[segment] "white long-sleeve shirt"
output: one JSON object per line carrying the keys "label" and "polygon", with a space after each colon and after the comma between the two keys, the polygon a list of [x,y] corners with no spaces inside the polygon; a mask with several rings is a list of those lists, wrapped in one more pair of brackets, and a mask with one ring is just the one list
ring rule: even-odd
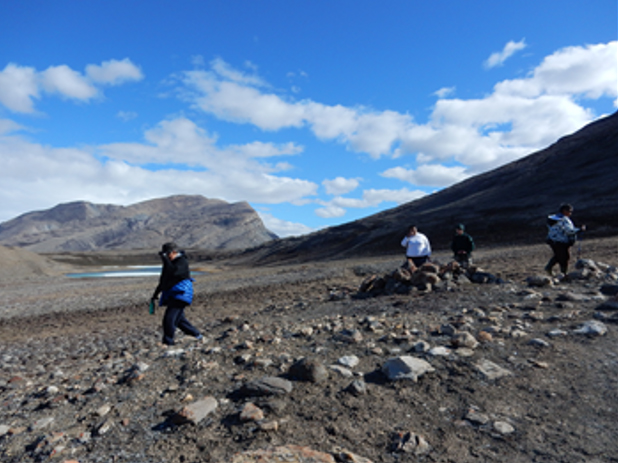
{"label": "white long-sleeve shirt", "polygon": [[402,246],[406,248],[406,257],[422,257],[431,255],[431,247],[430,243],[428,239],[424,234],[418,232],[414,235],[404,237],[401,243]]}

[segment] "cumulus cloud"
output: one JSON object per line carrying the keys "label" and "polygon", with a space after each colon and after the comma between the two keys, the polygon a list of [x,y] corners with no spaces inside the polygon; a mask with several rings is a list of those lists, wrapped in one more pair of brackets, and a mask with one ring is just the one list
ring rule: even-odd
{"label": "cumulus cloud", "polygon": [[13,112],[22,113],[35,113],[34,100],[41,98],[42,93],[55,94],[62,97],[86,102],[100,95],[100,90],[96,84],[118,85],[125,82],[140,80],[143,76],[141,72],[129,59],[119,61],[113,60],[104,62],[100,65],[87,65],[85,75],[65,65],[52,66],[40,72],[33,68],[10,63],[0,73],[0,103]]}
{"label": "cumulus cloud", "polygon": [[138,81],[143,79],[143,75],[140,69],[127,58],[120,60],[115,60],[105,61],[98,65],[91,64],[86,67],[86,74],[92,82],[110,85],[118,85],[130,81]]}
{"label": "cumulus cloud", "polygon": [[315,212],[318,216],[325,218],[331,218],[344,216],[347,208],[358,208],[362,209],[372,207],[377,207],[384,203],[390,203],[401,204],[415,200],[426,195],[425,191],[417,190],[408,190],[406,187],[398,190],[382,189],[368,189],[363,191],[362,198],[352,198],[340,196],[336,197],[329,201],[318,201],[323,207],[316,209]]}
{"label": "cumulus cloud", "polygon": [[505,61],[518,51],[523,50],[527,46],[524,38],[518,42],[510,41],[505,45],[502,51],[493,53],[490,56],[484,63],[484,67],[488,69],[498,66],[503,65]]}
{"label": "cumulus cloud", "polygon": [[402,167],[397,167],[386,170],[381,175],[387,178],[393,178],[419,186],[445,187],[461,181],[465,179],[469,176],[466,172],[466,168],[461,166],[448,167],[443,165],[437,164],[430,165],[424,164],[415,169],[406,169]]}
{"label": "cumulus cloud", "polygon": [[[296,154],[301,149],[293,144],[252,144],[245,148],[240,145],[219,147],[215,138],[186,118],[163,121],[146,132],[142,143],[113,143],[85,149],[53,148],[33,143],[12,132],[18,128],[15,124],[0,122],[0,128],[5,128],[5,134],[0,136],[0,156],[3,160],[3,168],[0,172],[0,200],[4,205],[2,221],[26,210],[40,209],[78,198],[99,203],[127,204],[150,198],[181,194],[199,194],[232,202],[250,200],[258,203],[271,204],[300,202],[316,194],[318,185],[310,181],[273,174],[280,168],[269,163],[269,158]],[[11,204],[19,204],[19,211],[11,209]]]}
{"label": "cumulus cloud", "polygon": [[343,177],[338,177],[331,180],[327,179],[322,182],[327,194],[332,195],[340,195],[348,193],[356,189],[359,185],[359,179],[347,179]]}
{"label": "cumulus cloud", "polygon": [[[617,66],[615,58],[617,41],[604,44],[564,48],[547,57],[524,78],[501,81],[485,98],[465,100],[446,97],[452,93],[452,88],[443,88],[436,93],[439,98],[427,123],[417,124],[410,115],[388,110],[378,111],[363,107],[332,106],[309,100],[296,101],[269,91],[260,78],[231,72],[228,65],[217,62],[216,70],[187,72],[182,83],[192,91],[187,95],[197,108],[229,121],[254,125],[264,130],[307,128],[320,140],[334,140],[345,145],[352,151],[364,153],[375,159],[385,156],[399,157],[409,154],[417,156],[418,162],[428,164],[450,160],[469,166],[469,173],[476,173],[513,160],[543,147],[566,133],[572,132],[594,119],[595,115],[582,104],[584,98],[595,99],[604,96],[616,97]],[[508,43],[491,63],[499,63],[527,45],[522,41]]]}
{"label": "cumulus cloud", "polygon": [[258,212],[266,228],[274,233],[281,238],[286,237],[303,235],[310,233],[314,230],[306,225],[299,223],[281,220],[268,213]]}
{"label": "cumulus cloud", "polygon": [[0,73],[0,103],[13,112],[28,113],[34,112],[34,106],[33,99],[38,99],[40,94],[40,88],[38,83],[35,69],[30,67],[21,67],[11,63],[6,66]]}

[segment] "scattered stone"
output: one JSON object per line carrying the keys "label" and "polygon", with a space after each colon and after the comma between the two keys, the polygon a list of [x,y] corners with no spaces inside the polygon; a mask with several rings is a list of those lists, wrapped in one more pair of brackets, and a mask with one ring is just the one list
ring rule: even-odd
{"label": "scattered stone", "polygon": [[465,348],[474,349],[480,344],[477,340],[471,333],[467,332],[461,332],[454,335],[451,340],[452,345],[457,348]]}
{"label": "scattered stone", "polygon": [[105,420],[102,422],[97,426],[96,425],[95,433],[96,435],[101,436],[107,433],[112,429],[113,425],[112,421],[110,420]]}
{"label": "scattered stone", "polygon": [[218,403],[214,397],[208,396],[203,399],[188,405],[184,407],[172,417],[171,421],[175,424],[180,425],[188,423],[194,424],[198,424],[210,414],[216,410]]}
{"label": "scattered stone", "polygon": [[568,334],[567,332],[561,329],[554,329],[547,333],[547,336],[552,337],[558,337],[567,336]]}
{"label": "scattered stone", "polygon": [[341,449],[337,448],[333,450],[333,454],[337,462],[342,463],[372,463],[372,461],[364,457],[362,457],[351,452],[346,449]]}
{"label": "scattered stone", "polygon": [[303,381],[307,381],[315,383],[321,382],[328,379],[328,371],[322,363],[314,359],[303,358],[290,367],[288,373],[291,378]]}
{"label": "scattered stone", "polygon": [[420,353],[424,353],[428,352],[431,348],[431,346],[428,342],[424,341],[420,341],[416,343],[415,343],[412,350],[415,352]]}
{"label": "scattered stone", "polygon": [[552,279],[548,276],[542,275],[533,275],[535,276],[530,276],[526,278],[526,282],[529,286],[534,287],[543,287],[550,286],[554,283],[552,283]]}
{"label": "scattered stone", "polygon": [[596,310],[603,311],[618,311],[618,300],[608,300],[596,307]]}
{"label": "scattered stone", "polygon": [[354,380],[345,390],[348,392],[352,393],[353,395],[358,396],[363,395],[367,393],[367,388],[366,383],[362,380]]}
{"label": "scattered stone", "polygon": [[391,440],[392,442],[391,447],[393,452],[398,452],[411,453],[417,456],[423,455],[429,453],[430,449],[430,446],[426,440],[421,436],[413,432],[410,431],[406,432],[395,432]]}
{"label": "scattered stone", "polygon": [[405,379],[410,379],[416,383],[420,377],[426,373],[435,371],[431,364],[424,360],[410,356],[402,356],[389,359],[382,367],[382,371],[390,381]]}
{"label": "scattered stone", "polygon": [[618,284],[614,284],[606,283],[601,286],[600,291],[603,294],[607,296],[614,296],[618,295]]}
{"label": "scattered stone", "polygon": [[493,380],[512,375],[512,372],[486,359],[482,359],[475,365],[478,370],[484,375],[487,380]]}
{"label": "scattered stone", "polygon": [[543,348],[550,347],[550,344],[546,341],[540,338],[533,338],[527,343],[530,345]]}
{"label": "scattered stone", "polygon": [[362,342],[363,338],[362,333],[358,330],[349,330],[345,329],[335,335],[335,340],[341,342],[352,344],[356,344]]}
{"label": "scattered stone", "polygon": [[260,430],[263,431],[267,432],[272,431],[277,431],[279,428],[280,424],[277,420],[273,420],[271,421],[261,421],[258,425]]}
{"label": "scattered stone", "polygon": [[448,348],[444,346],[438,346],[431,348],[427,353],[428,355],[435,356],[448,356],[451,354],[451,350]]}
{"label": "scattered stone", "polygon": [[349,368],[353,368],[358,365],[360,361],[358,357],[354,355],[348,355],[342,357],[338,359],[338,363],[339,363],[344,366]]}
{"label": "scattered stone", "polygon": [[[251,450],[235,454],[232,458],[231,463],[276,463],[280,462],[293,463],[337,463],[332,455],[314,450],[308,447],[292,445],[283,446],[257,450]],[[221,463],[229,463],[227,462],[218,462]]]}
{"label": "scattered stone", "polygon": [[244,422],[251,421],[260,421],[264,419],[264,412],[258,407],[254,403],[248,402],[250,403],[245,404],[242,409],[239,416],[240,420]]}
{"label": "scattered stone", "polygon": [[490,421],[490,417],[486,414],[482,413],[475,408],[470,408],[466,414],[465,419],[475,425],[481,426],[486,424]]}
{"label": "scattered stone", "polygon": [[591,320],[585,322],[582,326],[574,331],[574,333],[586,335],[591,336],[604,336],[607,332],[607,328],[605,324],[600,321],[596,320]]}
{"label": "scattered stone", "polygon": [[279,395],[291,393],[293,386],[291,382],[285,379],[277,377],[269,376],[244,384],[239,391],[241,395],[247,397],[262,396]]}
{"label": "scattered stone", "polygon": [[500,434],[504,435],[508,435],[514,433],[515,429],[512,425],[507,422],[503,421],[494,421],[493,426],[494,430]]}
{"label": "scattered stone", "polygon": [[350,370],[340,365],[331,365],[329,368],[333,371],[337,372],[337,373],[343,377],[351,377],[355,374]]}
{"label": "scattered stone", "polygon": [[101,417],[103,417],[108,414],[111,410],[112,406],[108,404],[104,404],[104,405],[100,407],[96,410],[96,414]]}

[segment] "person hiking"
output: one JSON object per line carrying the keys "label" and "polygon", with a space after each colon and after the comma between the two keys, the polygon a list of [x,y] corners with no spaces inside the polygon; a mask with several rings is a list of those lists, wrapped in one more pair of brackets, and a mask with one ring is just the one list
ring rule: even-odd
{"label": "person hiking", "polygon": [[548,233],[546,241],[552,249],[553,255],[548,262],[544,269],[550,276],[553,275],[553,268],[556,263],[559,264],[561,272],[566,276],[568,269],[568,264],[570,257],[570,249],[577,239],[578,233],[586,229],[585,224],[580,228],[576,228],[570,218],[573,212],[573,207],[567,203],[561,205],[557,214],[550,215],[547,219]]}
{"label": "person hiking", "polygon": [[417,227],[413,225],[409,229],[408,233],[402,240],[401,245],[406,248],[406,257],[408,269],[413,272],[419,267],[430,259],[431,253],[432,252],[430,243],[427,236],[417,231]]}
{"label": "person hiking", "polygon": [[455,234],[452,240],[451,249],[453,252],[455,261],[459,263],[463,268],[467,268],[471,263],[471,256],[472,252],[475,248],[475,244],[472,237],[469,234],[465,233],[465,226],[462,224],[458,224],[455,228]]}
{"label": "person hiking", "polygon": [[175,345],[174,336],[177,327],[186,334],[201,340],[204,336],[189,322],[184,313],[185,308],[192,303],[193,295],[193,280],[190,275],[188,260],[184,252],[179,250],[177,245],[172,242],[164,243],[159,254],[163,263],[159,282],[152,296],[153,303],[161,293],[159,305],[167,307],[163,319],[163,345]]}

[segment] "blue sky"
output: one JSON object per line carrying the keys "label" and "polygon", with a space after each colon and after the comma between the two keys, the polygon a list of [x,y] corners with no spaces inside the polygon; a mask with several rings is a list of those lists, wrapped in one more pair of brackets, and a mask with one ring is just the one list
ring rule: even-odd
{"label": "blue sky", "polygon": [[268,228],[281,236],[297,235],[361,218],[418,198],[541,149],[598,118],[616,111],[618,94],[617,1],[520,0],[516,2],[476,1],[278,1],[244,0],[210,1],[83,1],[11,0],[0,3],[0,223],[24,213],[76,200],[123,205],[176,194],[198,194],[231,202],[248,201],[258,212]]}

